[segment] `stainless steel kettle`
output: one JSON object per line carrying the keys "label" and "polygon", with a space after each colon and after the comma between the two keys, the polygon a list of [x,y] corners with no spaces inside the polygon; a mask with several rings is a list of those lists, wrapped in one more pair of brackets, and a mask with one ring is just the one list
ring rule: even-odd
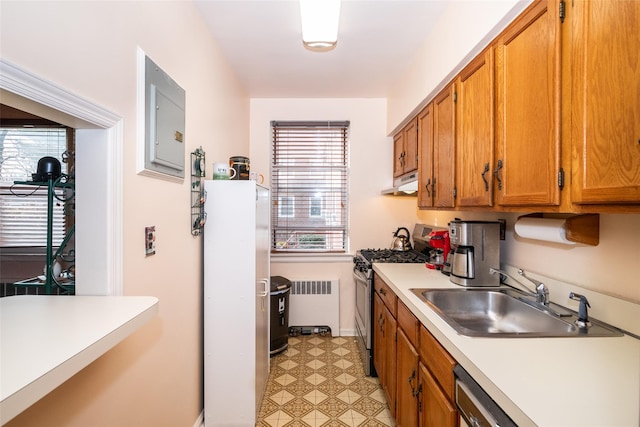
{"label": "stainless steel kettle", "polygon": [[[391,249],[397,251],[408,251],[412,249],[410,241],[410,234],[408,229],[404,227],[400,227],[395,231],[393,235],[393,239],[391,245]],[[402,230],[406,234],[400,234]]]}

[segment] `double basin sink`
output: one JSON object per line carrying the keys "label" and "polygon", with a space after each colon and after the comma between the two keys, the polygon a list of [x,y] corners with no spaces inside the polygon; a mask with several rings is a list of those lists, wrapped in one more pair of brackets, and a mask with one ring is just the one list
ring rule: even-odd
{"label": "double basin sink", "polygon": [[537,303],[531,296],[509,287],[493,288],[433,289],[410,289],[415,294],[461,335],[476,337],[514,338],[541,337],[598,337],[623,335],[619,329],[590,318],[591,327],[580,327],[574,322],[578,319],[577,313],[552,303],[547,306]]}

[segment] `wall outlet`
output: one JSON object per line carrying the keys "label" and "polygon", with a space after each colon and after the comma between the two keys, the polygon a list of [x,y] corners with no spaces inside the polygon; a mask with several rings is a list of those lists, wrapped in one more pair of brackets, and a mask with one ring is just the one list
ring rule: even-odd
{"label": "wall outlet", "polygon": [[151,226],[149,227],[145,227],[145,255],[147,256],[155,254],[155,247],[156,233],[155,226]]}

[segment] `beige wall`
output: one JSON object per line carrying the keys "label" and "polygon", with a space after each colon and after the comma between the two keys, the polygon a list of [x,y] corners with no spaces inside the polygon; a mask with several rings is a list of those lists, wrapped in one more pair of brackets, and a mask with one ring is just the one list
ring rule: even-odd
{"label": "beige wall", "polygon": [[[192,426],[202,410],[201,240],[190,235],[189,181],[174,183],[136,175],[136,54],[139,46],[186,91],[186,154],[201,145],[206,152],[209,171],[213,161],[248,152],[249,99],[224,60],[192,3],[187,1],[161,2],[77,2],[57,1],[35,2],[1,1],[0,50],[3,58],[121,116],[124,122],[123,173],[123,259],[123,287],[125,295],[154,295],[160,298],[160,313],[153,321],[12,421],[9,426]],[[157,255],[144,258],[143,227],[155,224],[157,231]]]}
{"label": "beige wall", "polygon": [[[416,197],[402,198],[380,195],[381,190],[392,185],[392,155],[393,145],[391,139],[385,136],[386,104],[385,99],[251,99],[251,125],[250,130],[252,170],[258,171],[268,177],[271,145],[270,120],[350,120],[349,144],[350,148],[350,204],[349,208],[350,244],[350,255],[360,248],[375,247],[388,247],[392,239],[392,234],[400,225],[411,229],[416,220]],[[283,276],[293,280],[339,278],[341,283],[340,328],[344,334],[352,333],[354,328],[354,284],[351,274],[353,256],[345,256],[341,261],[279,262],[272,258],[271,274]]]}
{"label": "beige wall", "polygon": [[[640,236],[640,214],[600,214],[600,242],[598,246],[577,245],[572,246],[520,238],[514,235],[513,226],[518,217],[525,213],[489,213],[421,211],[418,215],[421,221],[428,224],[446,226],[447,222],[456,217],[469,220],[495,220],[502,218],[507,220],[507,231],[505,241],[501,242],[501,262],[566,283],[575,285],[640,304],[640,282],[637,269],[640,262],[640,247],[637,242],[637,236]],[[566,303],[567,299],[563,296],[554,295],[554,290],[550,285],[550,291],[554,300]]]}
{"label": "beige wall", "polygon": [[451,2],[439,18],[430,35],[425,41],[404,75],[396,83],[388,99],[387,130],[389,134],[406,119],[419,112],[424,101],[429,101],[479,52],[521,11],[529,4],[532,0],[482,0],[478,1],[459,0]]}

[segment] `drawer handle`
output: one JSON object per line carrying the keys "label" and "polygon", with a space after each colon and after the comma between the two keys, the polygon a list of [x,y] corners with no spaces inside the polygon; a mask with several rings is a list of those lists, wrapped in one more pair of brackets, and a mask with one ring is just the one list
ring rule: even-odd
{"label": "drawer handle", "polygon": [[408,382],[411,389],[411,393],[413,397],[418,397],[418,396],[421,391],[421,387],[417,388],[418,389],[414,388],[413,384],[413,380],[414,380],[416,376],[416,373],[415,368],[412,372],[411,376],[408,378]]}

